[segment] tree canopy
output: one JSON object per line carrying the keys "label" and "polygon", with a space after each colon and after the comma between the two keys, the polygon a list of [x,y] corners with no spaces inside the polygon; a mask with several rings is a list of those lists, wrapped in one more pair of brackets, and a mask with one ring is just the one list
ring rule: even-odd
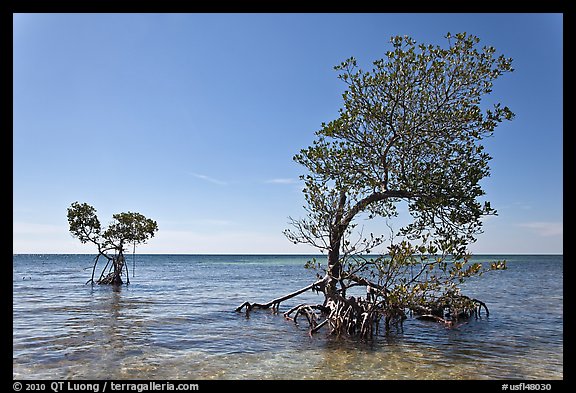
{"label": "tree canopy", "polygon": [[419,44],[408,36],[391,38],[393,50],[386,52],[386,58],[374,61],[372,71],[364,71],[358,68],[356,59],[350,58],[334,68],[340,72],[339,77],[347,85],[339,118],[322,125],[312,146],[303,150],[293,158],[308,170],[304,177],[308,219],[296,221],[296,231],[286,231],[292,241],[311,243],[319,248],[329,250],[332,246],[330,236],[341,237],[359,212],[368,212],[370,216],[392,217],[396,215],[396,202],[406,199],[413,222],[402,230],[402,234],[418,236],[424,229],[452,242],[456,239],[463,246],[474,240],[474,236],[479,233],[483,216],[495,213],[488,202],[479,201],[484,194],[480,181],[490,174],[488,163],[491,158],[480,141],[492,135],[499,122],[512,119],[514,115],[509,108],[498,103],[486,110],[481,107],[481,98],[491,92],[494,81],[504,73],[512,71],[511,59],[495,55],[495,48],[488,46],[478,48],[479,38],[461,32],[454,36],[447,34],[448,47]]}

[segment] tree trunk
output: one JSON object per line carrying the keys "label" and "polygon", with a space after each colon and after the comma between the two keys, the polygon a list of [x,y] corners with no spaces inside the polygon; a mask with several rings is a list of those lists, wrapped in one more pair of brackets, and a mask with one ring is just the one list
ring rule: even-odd
{"label": "tree trunk", "polygon": [[[125,263],[125,259],[124,255],[121,250],[118,255],[112,259],[112,265],[113,271],[112,271],[98,281],[98,284],[119,285],[123,284],[122,276]],[[101,273],[104,274],[104,271]]]}
{"label": "tree trunk", "polygon": [[341,279],[342,267],[339,252],[340,252],[341,240],[348,224],[343,225],[341,221],[342,220],[347,199],[345,190],[341,190],[339,200],[338,209],[332,225],[330,229],[330,249],[328,255],[328,267],[327,271],[328,277],[327,289],[326,294],[327,298],[334,298],[336,294],[336,284]]}
{"label": "tree trunk", "polygon": [[326,291],[326,295],[333,298],[337,291],[336,285],[338,281],[341,277],[342,268],[339,256],[340,244],[340,239],[333,239],[331,248],[328,254],[328,270],[327,268],[328,279]]}
{"label": "tree trunk", "polygon": [[123,285],[122,274],[125,263],[125,259],[124,255],[122,251],[121,250],[117,258],[115,259],[114,264],[114,275],[111,284],[114,285]]}

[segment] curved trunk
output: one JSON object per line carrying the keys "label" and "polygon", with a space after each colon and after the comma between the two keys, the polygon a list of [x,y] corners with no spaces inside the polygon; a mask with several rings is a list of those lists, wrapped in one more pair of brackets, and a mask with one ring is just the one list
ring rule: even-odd
{"label": "curved trunk", "polygon": [[[398,304],[389,304],[388,299],[389,289],[377,282],[373,282],[345,271],[340,254],[343,239],[350,224],[354,218],[371,204],[391,198],[412,198],[418,196],[407,191],[397,190],[376,192],[358,201],[347,210],[347,199],[345,190],[341,190],[337,208],[329,229],[330,248],[328,249],[326,274],[323,278],[299,290],[265,303],[255,303],[245,302],[235,309],[239,312],[245,310],[247,318],[253,309],[272,309],[275,313],[279,312],[280,303],[311,290],[324,293],[324,304],[299,304],[284,313],[284,317],[297,323],[299,316],[304,315],[310,326],[309,334],[313,334],[324,326],[328,325],[331,335],[356,335],[364,339],[369,339],[379,332],[380,320],[384,320],[386,332],[390,329],[391,324],[400,324],[407,318],[406,311],[409,309],[425,319],[429,317],[452,326],[455,320],[479,314],[482,305],[488,314],[487,306],[473,298],[463,307],[459,307],[450,313],[454,315],[449,319],[443,318],[443,312],[446,308],[453,309],[456,301],[460,301],[464,298],[448,299],[438,307],[419,313],[410,305]],[[362,286],[366,288],[366,296],[347,296],[346,289],[353,286]],[[441,311],[441,316],[432,313],[437,309]]]}

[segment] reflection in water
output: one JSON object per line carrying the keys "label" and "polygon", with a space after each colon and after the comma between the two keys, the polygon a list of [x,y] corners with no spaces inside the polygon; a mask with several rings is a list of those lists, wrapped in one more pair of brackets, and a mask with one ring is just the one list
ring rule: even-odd
{"label": "reflection in water", "polygon": [[129,296],[130,287],[115,286],[111,287],[103,286],[94,286],[91,290],[92,316],[89,320],[89,328],[96,333],[95,340],[91,343],[92,351],[91,356],[83,360],[91,366],[89,368],[93,374],[90,378],[108,378],[112,375],[119,376],[116,378],[138,378],[138,373],[133,374],[129,359],[134,356],[142,354],[144,348],[150,344],[148,339],[150,333],[146,324],[145,316],[150,314],[150,307],[154,305],[150,300],[143,301]]}
{"label": "reflection in water", "polygon": [[[13,377],[21,379],[407,379],[562,379],[562,325],[562,258],[544,264],[542,260],[509,262],[509,270],[500,275],[487,275],[481,286],[470,285],[468,292],[489,302],[491,317],[471,321],[450,330],[438,324],[408,319],[402,328],[368,343],[318,334],[309,338],[305,328],[265,311],[252,313],[249,319],[231,310],[246,299],[265,300],[303,286],[310,280],[310,274],[301,267],[306,257],[242,257],[245,261],[236,260],[233,256],[150,256],[142,258],[138,280],[127,286],[117,287],[85,285],[85,256],[14,256],[13,273]],[[318,302],[318,296],[310,292],[294,302]],[[257,285],[247,285],[257,278]]]}

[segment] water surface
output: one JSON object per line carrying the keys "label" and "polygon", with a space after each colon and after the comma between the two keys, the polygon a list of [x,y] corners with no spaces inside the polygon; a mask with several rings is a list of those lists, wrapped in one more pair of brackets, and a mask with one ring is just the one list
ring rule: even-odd
{"label": "water surface", "polygon": [[[464,293],[487,302],[491,315],[450,329],[436,323],[407,319],[400,330],[395,330],[368,343],[334,338],[322,331],[310,338],[306,326],[298,326],[266,310],[252,312],[249,319],[233,310],[246,300],[264,302],[306,286],[314,280],[314,273],[303,268],[307,256],[155,255],[136,255],[135,277],[130,273],[131,284],[114,291],[113,287],[85,285],[91,274],[92,257],[88,255],[13,255],[13,377],[19,379],[413,379],[563,379],[563,256],[557,255],[474,256],[477,261],[508,260],[508,270],[489,273],[467,284]],[[282,304],[280,312],[300,303],[322,301],[318,295],[307,293]],[[132,270],[131,255],[127,262]]]}

